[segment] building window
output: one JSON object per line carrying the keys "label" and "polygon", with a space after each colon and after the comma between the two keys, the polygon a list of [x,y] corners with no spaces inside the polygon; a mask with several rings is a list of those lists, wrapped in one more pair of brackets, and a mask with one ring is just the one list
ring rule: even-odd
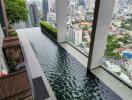
{"label": "building window", "polygon": [[129,85],[132,86],[132,1],[130,0],[116,0],[113,12],[113,14],[110,26],[109,27],[109,33],[108,31],[109,36],[108,36],[106,48],[105,55],[103,60],[103,64],[106,69],[111,72],[123,81]]}

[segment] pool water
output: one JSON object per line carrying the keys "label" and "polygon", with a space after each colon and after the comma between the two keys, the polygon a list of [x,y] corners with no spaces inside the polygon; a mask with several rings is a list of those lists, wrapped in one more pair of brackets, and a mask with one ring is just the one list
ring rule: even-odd
{"label": "pool water", "polygon": [[66,51],[60,46],[57,44],[53,42],[53,41],[43,34],[36,35],[38,34],[36,33],[37,34],[33,36],[29,36],[30,42],[35,53],[37,58],[38,58],[39,62],[40,63],[45,74],[57,98],[57,100],[121,100],[121,98],[110,89],[101,81],[90,72],[87,72],[87,69],[79,62]]}

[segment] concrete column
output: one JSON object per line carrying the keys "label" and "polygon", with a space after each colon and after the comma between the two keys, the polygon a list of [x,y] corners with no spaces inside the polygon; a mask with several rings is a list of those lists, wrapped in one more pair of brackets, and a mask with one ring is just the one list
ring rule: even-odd
{"label": "concrete column", "polygon": [[57,39],[59,43],[64,42],[66,41],[67,27],[67,0],[56,0],[56,16],[57,24],[58,34]]}
{"label": "concrete column", "polygon": [[96,0],[96,6],[95,10],[94,23],[92,32],[90,48],[89,56],[88,61],[88,69],[93,69],[101,65],[103,56],[104,56],[104,54],[106,46],[108,34],[108,30],[112,16],[113,12],[114,4],[115,4],[115,0]]}

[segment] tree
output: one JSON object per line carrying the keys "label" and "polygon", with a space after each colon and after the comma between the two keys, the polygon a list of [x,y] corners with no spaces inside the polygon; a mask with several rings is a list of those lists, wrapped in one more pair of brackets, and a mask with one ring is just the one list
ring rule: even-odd
{"label": "tree", "polygon": [[105,56],[113,57],[117,59],[120,59],[121,57],[119,53],[114,52],[115,49],[120,47],[120,44],[118,44],[119,40],[117,39],[115,35],[109,35],[108,38],[106,47],[107,47],[106,51],[105,52]]}
{"label": "tree", "polygon": [[9,25],[12,25],[17,22],[22,21],[26,21],[28,17],[28,12],[26,8],[25,0],[5,0],[6,11],[8,20],[9,21]]}
{"label": "tree", "polygon": [[81,28],[83,30],[88,30],[90,27],[86,25]]}
{"label": "tree", "polygon": [[121,28],[125,28],[124,29],[132,31],[132,19],[126,19],[128,20],[124,20],[121,24]]}
{"label": "tree", "polygon": [[125,36],[118,39],[118,41],[119,41],[125,44],[128,43],[129,37],[130,36],[126,35]]}

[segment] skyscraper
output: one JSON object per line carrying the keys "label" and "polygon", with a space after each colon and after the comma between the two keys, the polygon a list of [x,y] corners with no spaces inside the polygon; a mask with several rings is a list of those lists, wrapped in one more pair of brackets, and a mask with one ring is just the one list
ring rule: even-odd
{"label": "skyscraper", "polygon": [[131,5],[132,5],[132,0],[128,0],[128,4]]}
{"label": "skyscraper", "polygon": [[[26,24],[27,29],[28,28],[32,27],[31,19],[30,14],[30,12],[29,12],[28,13],[28,18]],[[27,10],[30,11],[29,9],[27,0],[24,2],[26,2],[26,6]]]}
{"label": "skyscraper", "polygon": [[84,8],[85,4],[85,0],[79,0],[79,5],[83,6]]}
{"label": "skyscraper", "polygon": [[68,36],[67,34],[68,38],[68,41],[76,46],[79,46],[82,42],[82,30],[77,28],[74,29],[73,27],[69,27],[68,32]]}
{"label": "skyscraper", "polygon": [[33,0],[32,2],[36,4],[38,9],[38,10],[42,10],[42,0]]}
{"label": "skyscraper", "polygon": [[122,0],[120,1],[123,7],[127,7],[128,1],[130,0]]}
{"label": "skyscraper", "polygon": [[49,12],[52,11],[56,10],[55,9],[55,0],[48,0],[48,4]]}
{"label": "skyscraper", "polygon": [[42,7],[44,20],[48,21],[47,20],[47,14],[49,11],[49,6],[48,8],[49,4],[48,6],[48,0],[43,0],[42,3]]}
{"label": "skyscraper", "polygon": [[53,0],[53,9],[55,13],[56,11],[56,0]]}
{"label": "skyscraper", "polygon": [[39,16],[38,9],[36,4],[30,4],[29,7],[29,11],[31,19],[32,26],[37,26],[39,22]]}
{"label": "skyscraper", "polygon": [[94,9],[95,5],[95,0],[84,0],[85,4],[85,9],[92,10]]}
{"label": "skyscraper", "polygon": [[117,0],[115,2],[114,10],[113,11],[114,16],[115,15],[120,13],[122,9],[122,6],[121,1]]}
{"label": "skyscraper", "polygon": [[129,0],[128,3],[128,10],[131,15],[132,15],[132,0]]}
{"label": "skyscraper", "polygon": [[47,15],[47,22],[54,27],[56,27],[56,13],[52,12],[48,12]]}
{"label": "skyscraper", "polygon": [[68,6],[67,11],[67,15],[70,16],[75,16],[76,6],[76,2],[73,2],[71,1]]}

